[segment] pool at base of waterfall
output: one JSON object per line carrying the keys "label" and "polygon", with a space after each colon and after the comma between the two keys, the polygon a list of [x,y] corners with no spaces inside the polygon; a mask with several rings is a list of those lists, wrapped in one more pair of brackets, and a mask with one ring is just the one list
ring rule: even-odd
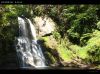
{"label": "pool at base of waterfall", "polygon": [[57,70],[55,69],[64,70],[86,70],[88,68],[83,68],[71,67],[53,67],[47,66],[45,67],[37,67],[39,68],[31,67],[22,67],[19,69],[24,70]]}

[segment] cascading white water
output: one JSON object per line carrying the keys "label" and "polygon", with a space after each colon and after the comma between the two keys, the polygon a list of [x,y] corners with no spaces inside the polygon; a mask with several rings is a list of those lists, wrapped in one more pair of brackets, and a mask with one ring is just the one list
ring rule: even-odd
{"label": "cascading white water", "polygon": [[36,35],[36,31],[34,26],[30,20],[26,18],[28,21],[30,26],[31,32],[32,37],[33,35],[34,40],[37,40]]}
{"label": "cascading white water", "polygon": [[[34,26],[30,20],[26,18],[26,19],[29,24],[26,24],[25,20],[23,18],[19,17],[18,16],[19,30],[19,37],[16,38],[17,41],[16,46],[17,55],[19,59],[20,65],[20,67],[24,67],[22,68],[27,67],[37,67],[35,68],[40,67],[46,67],[45,63],[45,59],[40,46],[37,42],[36,33],[35,27]],[[32,36],[31,38],[29,37]],[[27,27],[28,26],[30,27]]]}

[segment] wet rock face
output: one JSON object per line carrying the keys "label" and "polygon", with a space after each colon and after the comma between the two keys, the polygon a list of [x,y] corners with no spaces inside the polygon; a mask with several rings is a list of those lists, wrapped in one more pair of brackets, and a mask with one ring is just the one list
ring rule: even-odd
{"label": "wet rock face", "polygon": [[34,19],[35,25],[37,29],[38,33],[37,31],[38,36],[44,36],[51,33],[53,30],[54,32],[55,26],[55,24],[52,19],[46,16],[42,17],[35,17]]}

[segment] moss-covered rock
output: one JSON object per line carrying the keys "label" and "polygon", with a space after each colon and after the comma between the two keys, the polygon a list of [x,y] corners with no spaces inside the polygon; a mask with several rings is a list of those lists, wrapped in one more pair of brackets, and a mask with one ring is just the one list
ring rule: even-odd
{"label": "moss-covered rock", "polygon": [[38,40],[43,41],[40,45],[41,45],[44,51],[44,54],[47,61],[49,65],[56,63],[58,60],[56,59],[60,57],[59,56],[55,48],[57,47],[57,43],[52,36],[45,36],[47,37],[42,37]]}
{"label": "moss-covered rock", "polygon": [[67,63],[72,61],[72,58],[75,58],[72,56],[74,56],[76,55],[72,53],[74,52],[68,49],[70,48],[67,48],[67,45],[70,43],[66,42],[68,40],[64,39],[65,40],[61,39],[58,41],[51,35],[52,36],[48,36],[39,38],[39,40],[43,41],[45,42],[42,42],[41,46],[42,46],[44,50],[44,54],[46,59],[49,63],[50,66],[52,66],[52,64],[58,66],[64,66],[65,63],[62,62],[67,62]]}

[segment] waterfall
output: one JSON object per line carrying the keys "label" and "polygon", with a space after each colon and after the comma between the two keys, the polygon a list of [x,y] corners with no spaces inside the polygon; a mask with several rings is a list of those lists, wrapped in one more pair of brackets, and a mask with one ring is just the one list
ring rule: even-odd
{"label": "waterfall", "polygon": [[28,21],[30,26],[31,32],[32,37],[33,35],[34,40],[37,40],[36,35],[36,31],[34,26],[30,20],[26,18]]}
{"label": "waterfall", "polygon": [[[36,31],[34,26],[30,20],[31,19],[25,18],[18,17],[19,29],[19,37],[17,37],[15,42],[16,42],[15,46],[16,44],[16,50],[19,62],[21,68],[34,67],[36,68],[41,67],[46,67],[44,55],[43,56],[42,50],[40,46],[37,41],[38,41],[36,37]],[[28,25],[27,23],[28,21]]]}

